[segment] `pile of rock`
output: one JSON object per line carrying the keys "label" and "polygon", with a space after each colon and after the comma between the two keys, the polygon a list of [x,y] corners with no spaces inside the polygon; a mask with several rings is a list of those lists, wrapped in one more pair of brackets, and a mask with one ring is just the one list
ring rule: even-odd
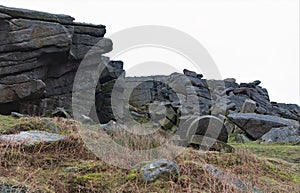
{"label": "pile of rock", "polygon": [[[112,41],[104,37],[106,31],[105,26],[73,22],[74,18],[64,15],[58,15],[21,9],[9,8],[0,5],[0,114],[7,114],[17,112],[33,115],[44,115],[58,107],[67,111],[71,111],[72,97],[83,90],[87,91],[73,101],[78,109],[78,116],[89,122],[100,120],[100,123],[108,123],[111,119],[123,123],[135,121],[142,123],[152,121],[154,126],[173,131],[178,137],[179,143],[197,145],[216,148],[228,141],[228,135],[240,128],[251,140],[263,139],[268,142],[276,140],[274,136],[278,129],[291,139],[286,141],[298,141],[300,114],[300,107],[295,104],[287,104],[270,102],[267,90],[261,87],[259,80],[248,83],[237,84],[235,79],[231,78],[223,80],[204,80],[203,75],[186,69],[182,73],[174,73],[167,76],[125,77],[122,61],[113,61],[101,55],[112,50]],[[76,76],[81,63],[87,63],[82,71],[89,76]],[[79,80],[79,85],[73,86],[74,80]],[[88,103],[94,98],[95,104]],[[270,130],[273,134],[266,135]],[[98,69],[101,73],[97,71],[88,69]],[[87,92],[92,88],[94,92]],[[85,56],[90,56],[87,61]]]}

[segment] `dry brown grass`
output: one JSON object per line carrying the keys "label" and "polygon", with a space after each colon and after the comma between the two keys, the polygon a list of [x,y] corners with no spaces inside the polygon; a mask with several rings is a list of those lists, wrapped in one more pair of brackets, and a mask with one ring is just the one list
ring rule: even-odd
{"label": "dry brown grass", "polygon": [[[20,146],[4,143],[0,144],[0,182],[10,185],[14,185],[27,188],[28,192],[59,192],[63,193],[72,192],[161,192],[187,192],[191,193],[198,192],[210,192],[214,193],[231,192],[239,192],[234,187],[226,182],[226,180],[218,179],[202,169],[202,164],[207,163],[215,166],[228,173],[252,184],[258,187],[264,192],[300,192],[300,176],[292,170],[292,164],[276,159],[269,159],[257,157],[245,148],[237,150],[233,153],[203,152],[188,148],[179,156],[175,160],[180,167],[180,175],[177,182],[159,180],[153,183],[147,183],[143,181],[139,172],[135,169],[127,170],[118,168],[110,165],[104,162],[89,151],[87,149],[78,132],[80,124],[76,122],[60,118],[55,118],[54,121],[62,133],[67,135],[66,139],[62,141],[50,144],[42,144],[35,146],[28,147]],[[122,141],[119,143],[129,148],[138,149],[152,148],[160,145],[165,142],[166,133],[160,133],[154,134],[146,139],[139,136],[134,136],[123,131],[119,131],[109,135]],[[44,127],[40,123],[40,118],[31,118],[25,122],[30,122],[37,127]],[[28,127],[20,126],[18,131]]]}

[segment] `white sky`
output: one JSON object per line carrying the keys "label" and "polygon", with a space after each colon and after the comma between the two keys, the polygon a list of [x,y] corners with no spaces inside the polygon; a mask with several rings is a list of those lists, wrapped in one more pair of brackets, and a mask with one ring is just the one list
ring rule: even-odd
{"label": "white sky", "polygon": [[[234,77],[239,82],[249,82],[258,79],[262,81],[261,86],[267,88],[272,101],[300,104],[299,75],[299,0],[171,0],[73,0],[45,0],[41,1],[35,0],[0,0],[0,5],[24,8],[49,12],[66,14],[75,17],[77,21],[107,25],[107,36],[126,28],[143,25],[160,25],[172,27],[185,32],[197,39],[209,52],[216,63],[223,78]],[[136,50],[131,54],[124,54],[117,58],[125,61],[125,69],[129,69],[134,57],[139,56],[139,58],[145,57],[145,64],[149,61],[149,52],[156,60],[160,58],[157,51],[148,48],[147,52]],[[178,58],[173,61],[179,63]]]}

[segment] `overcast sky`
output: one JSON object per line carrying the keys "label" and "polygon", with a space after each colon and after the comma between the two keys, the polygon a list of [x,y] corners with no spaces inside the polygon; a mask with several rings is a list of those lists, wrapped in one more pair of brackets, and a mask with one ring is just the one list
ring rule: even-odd
{"label": "overcast sky", "polygon": [[[0,0],[0,5],[24,8],[49,12],[67,14],[75,17],[76,21],[107,25],[107,37],[121,30],[135,26],[148,25],[161,25],[175,28],[184,32],[195,38],[206,48],[217,65],[222,78],[234,77],[239,82],[249,82],[258,79],[262,81],[261,86],[267,88],[272,101],[300,104],[299,77],[299,0],[149,0],[54,0]],[[179,71],[186,66],[185,62],[173,53],[166,53],[169,51],[152,48],[145,48],[120,55],[117,59],[123,60],[130,75],[141,75],[131,67],[138,57],[142,65],[146,76],[152,70],[163,72],[157,68],[159,64],[152,64],[154,68],[149,68],[152,56],[154,61],[167,62],[162,60],[166,57],[172,59],[166,63],[179,63]],[[166,72],[171,69],[165,68]]]}

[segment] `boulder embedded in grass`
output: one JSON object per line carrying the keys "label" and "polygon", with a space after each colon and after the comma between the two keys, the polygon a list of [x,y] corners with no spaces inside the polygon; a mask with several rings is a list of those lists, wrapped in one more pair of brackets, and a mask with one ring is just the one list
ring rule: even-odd
{"label": "boulder embedded in grass", "polygon": [[149,163],[145,165],[141,168],[142,175],[144,180],[148,182],[152,182],[158,179],[168,180],[177,181],[179,174],[179,166],[173,161],[164,159],[160,159]]}

